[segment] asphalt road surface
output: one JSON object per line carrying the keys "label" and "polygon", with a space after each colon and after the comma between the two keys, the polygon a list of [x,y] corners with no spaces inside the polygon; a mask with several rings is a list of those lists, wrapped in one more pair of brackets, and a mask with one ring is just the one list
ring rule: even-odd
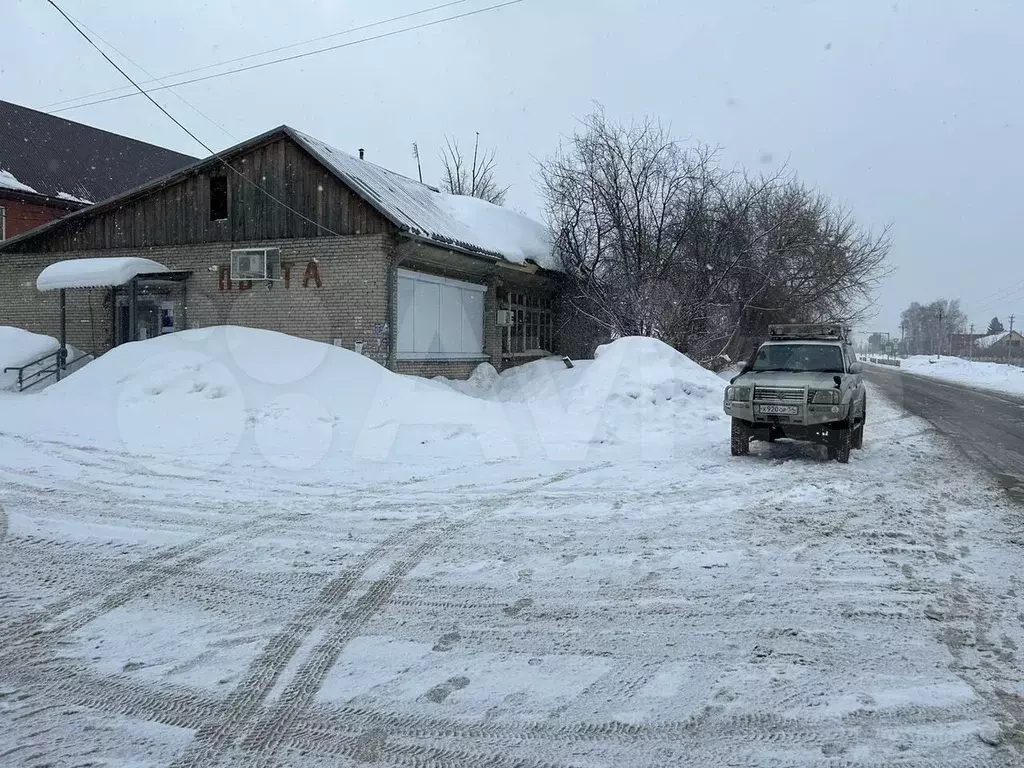
{"label": "asphalt road surface", "polygon": [[[972,459],[989,470],[1016,500],[1024,502],[1024,397],[978,389],[962,385],[907,373],[895,368],[867,365],[864,373],[869,382],[888,395],[907,412],[930,422],[938,432],[951,439]],[[871,408],[869,402],[868,433],[871,429]]]}

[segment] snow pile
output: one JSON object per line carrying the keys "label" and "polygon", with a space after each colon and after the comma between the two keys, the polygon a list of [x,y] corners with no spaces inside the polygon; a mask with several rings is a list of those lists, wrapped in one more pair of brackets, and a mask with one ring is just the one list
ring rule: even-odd
{"label": "snow pile", "polygon": [[17,386],[17,372],[3,372],[4,368],[22,366],[49,353],[56,351],[59,347],[58,341],[51,337],[8,326],[0,326],[0,390],[6,390]]}
{"label": "snow pile", "polygon": [[41,291],[63,289],[105,287],[122,285],[138,275],[167,272],[167,267],[153,260],[137,257],[99,257],[60,261],[44,268],[37,279],[37,289]]}
{"label": "snow pile", "polygon": [[525,406],[538,435],[552,458],[568,458],[580,455],[581,449],[591,445],[630,445],[638,447],[644,456],[652,458],[673,456],[681,446],[698,447],[724,440],[728,424],[720,406],[724,384],[721,379],[657,339],[627,337],[598,348],[593,361],[576,361],[571,370],[558,358],[548,358],[507,370],[496,378],[479,370],[473,375],[490,386],[480,386],[480,382],[455,384],[460,392],[504,403]]}
{"label": "snow pile", "polygon": [[481,366],[469,382],[442,382],[395,374],[366,357],[344,349],[268,331],[230,326],[181,332],[118,347],[31,401],[39,409],[1,414],[11,428],[28,430],[130,453],[156,471],[187,469],[205,472],[232,462],[290,469],[309,469],[328,462],[456,459],[459,463],[541,457],[577,461],[611,447],[654,460],[725,443],[728,425],[720,409],[722,381],[658,340],[625,338],[599,349],[595,361],[581,361],[570,370],[558,359],[542,360],[498,374],[489,366]]}
{"label": "snow pile", "polygon": [[912,356],[901,362],[902,369],[907,372],[956,382],[967,385],[1011,393],[1024,394],[1024,368],[1008,364],[972,361],[954,357]]}
{"label": "snow pile", "polygon": [[0,168],[0,188],[3,188],[27,192],[36,193],[35,189],[19,181],[13,174],[6,170]]}
{"label": "snow pile", "polygon": [[30,430],[118,451],[127,450],[155,471],[187,469],[206,472],[232,461],[291,469],[309,469],[329,457],[368,460],[446,455],[465,460],[517,455],[502,409],[414,377],[400,376],[351,351],[274,332],[234,327],[221,327],[181,332],[117,347],[81,371],[31,400],[34,408],[5,412],[0,418],[15,429]]}

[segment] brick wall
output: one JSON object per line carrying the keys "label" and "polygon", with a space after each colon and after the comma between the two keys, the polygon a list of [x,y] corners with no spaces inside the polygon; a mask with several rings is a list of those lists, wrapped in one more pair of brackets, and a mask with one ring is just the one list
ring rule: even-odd
{"label": "brick wall", "polygon": [[5,208],[5,218],[6,222],[5,231],[8,239],[28,231],[67,214],[74,209],[66,206],[47,206],[4,197],[0,195],[0,208]]}
{"label": "brick wall", "polygon": [[[339,338],[343,346],[351,349],[356,341],[364,341],[364,354],[385,365],[387,361],[388,339],[387,304],[389,234],[272,241],[267,243],[229,243],[70,253],[30,254],[0,254],[0,325],[10,325],[56,337],[59,331],[58,292],[38,292],[34,282],[44,266],[64,259],[103,256],[142,256],[162,263],[170,269],[193,271],[187,285],[187,320],[190,328],[229,324],[280,331],[311,340],[332,343]],[[112,338],[109,290],[68,290],[68,342],[88,351],[105,352]],[[219,268],[229,266],[231,247],[279,247],[283,266],[290,270],[290,286],[275,282],[269,291],[263,283],[254,283],[250,290],[240,290],[237,283],[221,291]],[[303,285],[305,272],[314,258],[322,285]]]}

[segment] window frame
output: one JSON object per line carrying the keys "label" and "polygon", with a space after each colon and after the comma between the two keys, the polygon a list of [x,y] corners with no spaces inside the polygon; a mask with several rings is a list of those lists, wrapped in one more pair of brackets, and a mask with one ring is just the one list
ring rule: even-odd
{"label": "window frame", "polygon": [[[211,222],[220,222],[225,221],[229,218],[230,208],[230,186],[228,183],[227,175],[210,175],[208,178],[208,220]],[[223,207],[224,215],[221,217],[214,217],[214,181],[222,181],[224,189],[223,194]]]}
{"label": "window frame", "polygon": [[7,239],[6,233],[7,213],[7,209],[5,205],[0,205],[0,242],[1,242]]}
{"label": "window frame", "polygon": [[[511,324],[502,329],[502,355],[508,358],[542,357],[552,355],[555,346],[554,331],[554,299],[549,296],[531,293],[525,290],[508,290],[504,304],[511,314]],[[537,346],[529,346],[534,340]]]}
{"label": "window frame", "polygon": [[[490,357],[486,352],[486,296],[488,289],[486,285],[463,281],[408,269],[397,269],[395,298],[397,313],[397,319],[395,333],[395,359],[401,361],[487,361]],[[469,291],[480,295],[480,323],[479,334],[481,350],[468,352],[432,351],[423,352],[405,351],[401,350],[402,338],[401,330],[403,311],[400,285],[403,278],[417,283],[434,284],[440,287],[456,288],[462,292]],[[440,336],[443,310],[443,290],[438,298],[438,335]],[[415,298],[414,303],[407,311],[415,311]],[[462,305],[462,293],[460,293],[460,309]]]}

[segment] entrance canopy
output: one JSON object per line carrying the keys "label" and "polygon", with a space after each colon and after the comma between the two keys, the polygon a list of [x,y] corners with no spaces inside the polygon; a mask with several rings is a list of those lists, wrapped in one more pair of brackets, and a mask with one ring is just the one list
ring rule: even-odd
{"label": "entrance canopy", "polygon": [[125,284],[140,275],[156,275],[169,272],[167,267],[155,261],[139,257],[101,257],[66,260],[49,265],[42,271],[37,279],[37,289],[41,291],[64,289],[72,289],[113,287]]}

